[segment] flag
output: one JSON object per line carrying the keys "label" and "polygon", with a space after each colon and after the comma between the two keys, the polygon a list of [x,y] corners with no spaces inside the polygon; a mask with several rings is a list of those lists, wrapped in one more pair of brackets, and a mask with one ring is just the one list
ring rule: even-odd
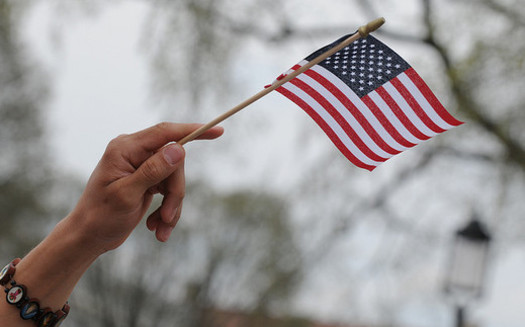
{"label": "flag", "polygon": [[[357,166],[371,171],[383,162],[395,155],[451,128],[463,124],[451,115],[442,105],[427,85],[411,66],[395,52],[377,39],[370,35],[365,38],[361,38],[281,86],[276,90],[300,106],[323,130],[344,156]],[[345,40],[351,35],[347,35],[327,46],[318,50],[277,78],[279,80]]]}

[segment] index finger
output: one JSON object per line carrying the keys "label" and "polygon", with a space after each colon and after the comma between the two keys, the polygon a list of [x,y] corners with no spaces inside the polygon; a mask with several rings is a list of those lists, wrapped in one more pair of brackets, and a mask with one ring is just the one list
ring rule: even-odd
{"label": "index finger", "polygon": [[[130,139],[137,145],[146,151],[155,151],[170,142],[176,142],[200,127],[204,124],[184,124],[178,123],[162,122],[146,129],[129,135]],[[202,134],[198,139],[213,139],[219,137],[223,132],[222,127],[214,127]]]}

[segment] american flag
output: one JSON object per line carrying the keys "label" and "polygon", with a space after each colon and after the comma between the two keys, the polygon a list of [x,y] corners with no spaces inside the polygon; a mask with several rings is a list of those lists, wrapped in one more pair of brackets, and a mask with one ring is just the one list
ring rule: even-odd
{"label": "american flag", "polygon": [[[324,131],[341,152],[356,166],[372,171],[380,164],[395,155],[415,145],[462,123],[454,118],[442,105],[427,85],[411,66],[395,52],[371,35],[359,39],[278,88],[276,90],[300,106]],[[277,78],[277,80],[298,69],[324,52],[336,46],[350,36],[347,35],[327,46],[318,50]]]}

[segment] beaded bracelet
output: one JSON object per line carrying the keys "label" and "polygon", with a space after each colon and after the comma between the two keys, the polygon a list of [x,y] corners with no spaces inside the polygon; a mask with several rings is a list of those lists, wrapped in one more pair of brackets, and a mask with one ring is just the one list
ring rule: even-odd
{"label": "beaded bracelet", "polygon": [[0,285],[5,285],[8,283],[12,286],[9,288],[5,287],[6,296],[6,300],[8,304],[16,306],[20,311],[20,317],[25,320],[33,320],[38,327],[56,327],[60,326],[67,316],[69,312],[70,308],[67,302],[60,310],[54,312],[49,308],[45,308],[41,309],[40,304],[38,299],[29,297],[27,291],[27,287],[21,284],[17,284],[13,278],[16,270],[15,267],[15,260],[2,269],[0,276]]}

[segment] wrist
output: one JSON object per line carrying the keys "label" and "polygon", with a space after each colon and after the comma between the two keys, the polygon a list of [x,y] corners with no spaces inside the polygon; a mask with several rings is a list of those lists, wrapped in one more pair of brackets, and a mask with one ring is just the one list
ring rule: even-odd
{"label": "wrist", "polygon": [[97,231],[89,227],[88,216],[86,212],[77,208],[75,208],[72,212],[57,225],[57,227],[62,234],[67,234],[68,238],[63,241],[67,244],[72,253],[79,261],[86,262],[94,262],[102,253],[107,252],[100,248],[100,242],[98,239]]}
{"label": "wrist", "polygon": [[112,249],[112,247],[108,244],[111,240],[101,223],[94,217],[104,216],[103,214],[97,211],[98,207],[94,210],[86,208],[80,204],[61,222],[63,229],[69,231],[71,234],[71,243],[78,248],[79,255],[87,260],[95,260],[101,255]]}
{"label": "wrist", "polygon": [[67,218],[60,222],[46,238],[18,263],[16,271],[16,282],[24,285],[31,290],[31,296],[39,299],[54,311],[59,310],[68,299],[75,286],[81,277],[97,257],[83,247],[83,238],[75,229],[70,220]]}

